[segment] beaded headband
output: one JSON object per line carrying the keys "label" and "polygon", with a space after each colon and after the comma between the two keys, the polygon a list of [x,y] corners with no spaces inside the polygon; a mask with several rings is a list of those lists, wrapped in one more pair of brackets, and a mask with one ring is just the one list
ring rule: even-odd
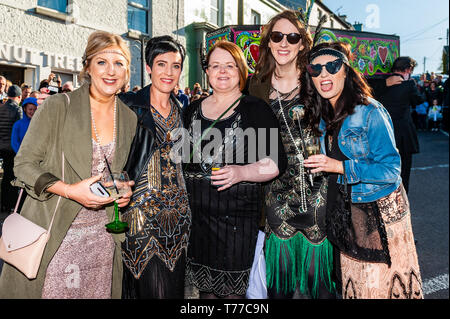
{"label": "beaded headband", "polygon": [[86,63],[87,59],[91,58],[98,54],[107,53],[113,53],[122,55],[127,61],[127,57],[120,51],[116,50],[104,50],[92,54],[88,56],[87,57],[85,53],[82,58],[82,61],[83,67]]}
{"label": "beaded headband", "polygon": [[342,59],[345,64],[349,65],[349,63],[348,59],[345,54],[340,51],[334,49],[328,48],[323,48],[325,49],[321,49],[316,52],[313,53],[310,57],[310,63],[316,58],[320,56],[327,55],[333,56],[338,58]]}

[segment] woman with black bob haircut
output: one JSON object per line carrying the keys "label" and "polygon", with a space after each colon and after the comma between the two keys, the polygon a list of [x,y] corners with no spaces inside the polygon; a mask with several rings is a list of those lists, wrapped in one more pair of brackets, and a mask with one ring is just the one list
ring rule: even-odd
{"label": "woman with black bob haircut", "polygon": [[423,298],[421,278],[411,224],[409,205],[400,174],[400,156],[396,147],[392,122],[388,112],[380,103],[372,98],[370,89],[366,81],[350,64],[351,50],[349,45],[339,42],[318,44],[311,51],[304,85],[316,87],[315,100],[324,120],[321,126],[325,131],[322,137],[324,149],[320,155],[310,156],[305,162],[305,167],[310,168],[312,173],[329,172],[328,183],[327,210],[326,218],[328,239],[340,249],[340,276],[342,287],[342,297],[355,299]]}
{"label": "woman with black bob haircut", "polygon": [[122,246],[122,256],[124,264],[123,298],[175,298],[180,299],[184,297],[184,286],[186,251],[190,234],[191,217],[186,190],[180,163],[174,163],[169,155],[176,141],[173,132],[182,126],[181,115],[181,105],[172,92],[179,80],[182,70],[185,54],[185,48],[170,36],[161,36],[150,39],[145,47],[146,70],[152,80],[151,84],[136,92],[128,92],[119,96],[138,116],[137,130],[125,169],[135,184],[130,204],[123,213],[123,219],[128,222],[129,228]]}

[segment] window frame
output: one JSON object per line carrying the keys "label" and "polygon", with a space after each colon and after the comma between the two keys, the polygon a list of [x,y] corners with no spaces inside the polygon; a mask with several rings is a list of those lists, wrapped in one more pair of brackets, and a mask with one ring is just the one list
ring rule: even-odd
{"label": "window frame", "polygon": [[[257,25],[261,25],[261,14],[255,10],[251,9],[251,24]],[[255,21],[255,19],[256,17],[258,21]]]}
{"label": "window frame", "polygon": [[[150,21],[151,15],[150,17],[151,4],[151,0],[147,0],[147,6],[145,6],[139,3],[135,2],[131,0],[127,0],[127,25],[128,33],[131,34],[136,34],[141,35],[139,34],[148,35],[150,34],[150,25],[151,25]],[[128,14],[128,9],[130,6],[137,9],[144,10],[146,13],[147,21],[146,30],[145,32],[141,30],[137,30],[129,27]]]}
{"label": "window frame", "polygon": [[[210,11],[209,18],[209,22],[218,26],[218,27],[222,27],[224,24],[224,1],[222,0],[217,0],[217,7],[213,6],[211,2],[211,0],[209,0],[209,7]],[[211,16],[212,18],[212,10],[216,10],[215,11],[217,15],[217,23],[212,21]]]}
{"label": "window frame", "polygon": [[40,4],[40,0],[37,0],[37,7],[44,8],[51,10],[55,10],[53,11],[63,14],[68,14],[68,10],[70,3],[69,5],[69,0],[54,0],[52,1],[57,1],[59,2],[64,1],[65,3],[65,7],[64,11],[61,11],[51,7]]}

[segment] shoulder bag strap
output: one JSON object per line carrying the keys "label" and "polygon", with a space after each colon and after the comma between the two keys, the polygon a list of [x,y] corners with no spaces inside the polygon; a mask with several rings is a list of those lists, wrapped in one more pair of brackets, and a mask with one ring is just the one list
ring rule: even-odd
{"label": "shoulder bag strap", "polygon": [[[192,160],[194,152],[198,147],[201,142],[207,134],[214,126],[217,122],[221,120],[224,115],[235,105],[246,95],[242,94],[239,98],[234,101],[221,115],[215,120],[213,122],[203,133],[201,137],[194,145],[192,152],[191,151],[189,162]],[[199,105],[200,109],[201,107],[201,102]]]}

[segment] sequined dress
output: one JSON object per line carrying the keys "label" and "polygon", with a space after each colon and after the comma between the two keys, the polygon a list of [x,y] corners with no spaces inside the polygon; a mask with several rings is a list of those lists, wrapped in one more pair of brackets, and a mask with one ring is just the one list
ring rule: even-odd
{"label": "sequined dress", "polygon": [[[42,299],[106,299],[111,298],[112,273],[115,244],[111,234],[106,231],[105,225],[110,222],[105,209],[93,210],[83,207],[76,216],[60,246],[48,266],[42,293]],[[102,174],[98,169],[98,164],[105,159],[101,154],[107,155],[108,161],[111,165],[116,145],[112,142],[106,145],[101,146],[93,140],[93,154],[91,176]]]}
{"label": "sequined dress", "polygon": [[184,289],[185,261],[191,225],[191,214],[182,171],[181,163],[175,163],[170,156],[170,152],[177,141],[172,139],[173,130],[180,127],[181,123],[180,115],[176,106],[172,105],[170,113],[166,119],[154,108],[150,107],[155,124],[156,134],[155,141],[156,149],[148,159],[146,167],[136,182],[130,203],[122,217],[129,225],[129,230],[126,234],[126,238],[122,245],[122,256],[124,263],[123,298],[183,298]]}
{"label": "sequined dress", "polygon": [[[269,292],[286,297],[292,297],[297,287],[303,297],[318,298],[334,298],[335,284],[332,279],[333,259],[332,247],[326,237],[326,227],[325,223],[326,207],[327,179],[323,174],[319,173],[313,176],[313,186],[309,181],[308,173],[305,169],[301,177],[302,170],[298,156],[299,150],[306,158],[302,145],[299,125],[295,112],[295,108],[303,108],[298,95],[290,100],[281,100],[282,111],[278,99],[271,100],[271,107],[278,118],[281,129],[281,135],[288,160],[288,166],[284,174],[280,175],[265,187],[265,202],[264,211],[266,215],[266,241],[265,245],[267,281]],[[312,130],[301,119],[302,136],[305,142],[313,136]],[[302,191],[305,191],[306,203],[302,199]]]}

